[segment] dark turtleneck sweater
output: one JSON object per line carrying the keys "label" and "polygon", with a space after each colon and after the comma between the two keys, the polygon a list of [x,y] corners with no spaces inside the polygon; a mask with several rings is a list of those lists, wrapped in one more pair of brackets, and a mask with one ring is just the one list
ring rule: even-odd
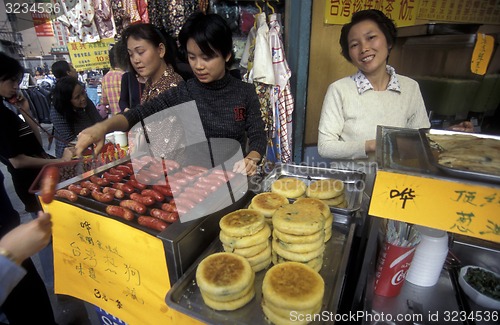
{"label": "dark turtleneck sweater", "polygon": [[195,100],[207,140],[213,138],[229,138],[237,140],[240,144],[244,153],[246,154],[246,139],[248,138],[249,151],[255,151],[264,156],[266,148],[266,138],[263,121],[261,117],[259,101],[253,85],[234,78],[227,72],[222,79],[209,83],[202,83],[195,78],[182,82],[176,87],[167,90],[145,103],[124,113],[131,128],[146,117],[170,107]]}

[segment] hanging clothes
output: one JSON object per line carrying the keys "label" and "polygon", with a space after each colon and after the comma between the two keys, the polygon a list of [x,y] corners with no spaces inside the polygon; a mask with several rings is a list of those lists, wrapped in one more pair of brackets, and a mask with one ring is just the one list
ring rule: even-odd
{"label": "hanging clothes", "polygon": [[294,108],[294,100],[291,91],[290,83],[291,71],[286,60],[281,35],[280,15],[274,13],[269,16],[269,44],[271,49],[273,70],[274,70],[275,84],[271,93],[271,99],[275,115],[275,126],[278,131],[278,136],[273,139],[273,148],[275,152],[279,152],[279,160],[284,163],[291,163],[292,155],[292,115]]}
{"label": "hanging clothes", "polygon": [[124,21],[126,21],[128,16],[126,15],[122,0],[111,0],[111,6],[113,14],[113,19],[115,24],[116,32],[121,35],[124,29],[125,29],[124,25]]}
{"label": "hanging clothes", "polygon": [[266,84],[271,85],[275,84],[274,71],[273,69],[271,49],[269,45],[269,28],[266,21],[266,14],[262,12],[257,15],[257,33],[256,37],[254,58],[253,73],[253,77],[252,81],[258,82]]}
{"label": "hanging clothes", "polygon": [[137,8],[140,18],[141,22],[144,23],[149,23],[149,18],[148,9],[147,11],[148,4],[147,0],[136,0]]}
{"label": "hanging clothes", "polygon": [[199,9],[199,0],[152,0],[148,2],[148,7],[149,17],[152,24],[166,31],[171,36],[176,39],[184,23],[188,17]]}
{"label": "hanging clothes", "polygon": [[69,38],[69,42],[74,42],[89,43],[98,42],[100,38],[94,19],[95,12],[91,0],[58,0],[62,13],[57,19],[65,26],[68,28],[70,34]]}
{"label": "hanging clothes", "polygon": [[111,0],[93,0],[93,4],[95,12],[94,22],[95,22],[100,38],[112,38],[116,34],[116,30],[114,20],[112,16],[111,4]]}

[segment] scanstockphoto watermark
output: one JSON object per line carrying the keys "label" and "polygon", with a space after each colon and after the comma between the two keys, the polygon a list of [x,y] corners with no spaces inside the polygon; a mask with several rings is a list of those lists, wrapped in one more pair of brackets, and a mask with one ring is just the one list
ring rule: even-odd
{"label": "scanstockphoto watermark", "polygon": [[[305,160],[304,162],[293,164],[293,174],[288,177],[293,177],[297,176],[305,181],[307,186],[312,182],[321,179],[330,178],[343,180],[345,184],[335,183],[328,183],[323,185],[331,184],[334,190],[343,190],[339,187],[344,185],[347,192],[360,191],[364,191],[367,185],[364,179],[354,179],[356,180],[343,179],[343,174],[348,174],[353,172],[366,174],[373,173],[377,170],[377,163],[373,161],[363,161],[321,162],[316,162],[309,160]],[[250,187],[255,191],[261,192],[270,191],[271,183],[276,180],[268,176],[280,165],[272,162],[264,162],[259,168],[259,173],[253,177],[249,179]],[[287,186],[293,187],[295,183],[282,183],[283,190],[287,190]],[[316,175],[308,175],[313,166]]]}
{"label": "scanstockphoto watermark", "polygon": [[327,322],[358,322],[362,321],[369,322],[411,322],[415,323],[422,322],[424,318],[422,314],[399,314],[395,315],[383,313],[372,313],[364,311],[360,311],[338,314],[328,311],[324,311],[318,314],[303,314],[296,311],[290,311],[290,321],[295,322],[312,322],[316,321]]}

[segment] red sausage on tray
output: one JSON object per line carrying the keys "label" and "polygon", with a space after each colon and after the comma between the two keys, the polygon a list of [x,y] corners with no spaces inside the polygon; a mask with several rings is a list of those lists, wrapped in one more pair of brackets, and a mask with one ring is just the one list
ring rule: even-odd
{"label": "red sausage on tray", "polygon": [[124,200],[120,201],[120,206],[123,207],[130,209],[140,214],[144,214],[145,213],[147,209],[145,205],[139,202],[132,200]]}
{"label": "red sausage on tray", "polygon": [[143,190],[147,188],[148,187],[144,184],[140,183],[134,178],[135,179],[130,179],[124,184],[127,184],[131,186],[140,190]]}
{"label": "red sausage on tray", "polygon": [[163,194],[156,190],[152,189],[145,189],[141,191],[141,195],[153,197],[157,202],[162,202],[165,200],[165,196]]}
{"label": "red sausage on tray", "polygon": [[112,201],[114,197],[111,193],[103,193],[97,190],[93,190],[91,193],[92,197],[93,198],[97,201],[103,203],[108,203]]}
{"label": "red sausage on tray", "polygon": [[102,176],[112,182],[119,182],[121,181],[123,177],[119,175],[115,175],[108,172],[104,172]]}
{"label": "red sausage on tray", "polygon": [[122,171],[126,173],[126,175],[132,175],[133,173],[133,172],[132,168],[126,165],[119,165],[115,167],[117,168],[115,169]]}
{"label": "red sausage on tray", "polygon": [[175,205],[169,203],[166,203],[162,204],[161,208],[163,211],[177,213],[177,210]]}
{"label": "red sausage on tray", "polygon": [[157,218],[148,216],[139,216],[137,220],[139,224],[148,228],[153,229],[158,231],[162,231],[164,230],[168,227],[168,223],[165,222]]}
{"label": "red sausage on tray", "polygon": [[[72,202],[76,202],[78,198],[77,196],[78,195],[73,192],[69,190],[65,189],[60,189],[55,192],[55,196],[67,199]],[[47,203],[46,201],[45,203]]]}
{"label": "red sausage on tray", "polygon": [[55,193],[55,190],[60,178],[59,173],[59,169],[54,166],[49,166],[45,168],[45,169],[42,175],[41,182],[41,189],[40,194],[42,202],[47,204],[53,201]]}
{"label": "red sausage on tray", "polygon": [[109,204],[106,208],[106,213],[110,214],[108,215],[119,217],[124,219],[130,221],[134,219],[134,215],[132,211],[126,208],[118,206],[110,205]]}
{"label": "red sausage on tray", "polygon": [[155,203],[155,199],[153,197],[149,196],[144,196],[138,193],[132,193],[131,195],[130,193],[130,198],[135,201],[144,204],[145,206],[149,206],[154,204]]}
{"label": "red sausage on tray", "polygon": [[97,176],[94,175],[89,177],[90,181],[95,184],[101,186],[105,186],[109,184],[109,180],[106,178],[101,178]]}
{"label": "red sausage on tray", "polygon": [[169,212],[164,211],[164,210],[153,208],[152,210],[151,208],[150,215],[157,218],[158,218],[167,222],[172,223],[178,220],[178,218],[179,218],[177,213]]}
{"label": "red sausage on tray", "polygon": [[91,192],[90,190],[79,185],[72,184],[68,186],[68,190],[72,191],[73,192],[78,195],[85,196],[89,196]]}
{"label": "red sausage on tray", "polygon": [[95,190],[99,190],[102,188],[99,185],[95,184],[90,181],[83,181],[80,183],[82,187],[89,189],[91,191]]}
{"label": "red sausage on tray", "polygon": [[121,183],[115,183],[111,186],[114,188],[119,189],[128,194],[132,193],[134,192],[134,188],[131,186],[127,184]]}
{"label": "red sausage on tray", "polygon": [[115,198],[119,199],[123,199],[125,195],[123,191],[122,190],[110,187],[104,187],[103,189],[103,193],[109,193],[115,197]]}

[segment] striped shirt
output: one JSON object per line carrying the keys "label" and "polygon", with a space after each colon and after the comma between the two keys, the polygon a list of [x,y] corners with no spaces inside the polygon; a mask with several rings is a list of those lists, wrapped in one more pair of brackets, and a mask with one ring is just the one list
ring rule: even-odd
{"label": "striped shirt", "polygon": [[102,79],[101,84],[102,88],[102,92],[101,103],[105,105],[109,105],[109,109],[113,115],[121,112],[119,105],[121,86],[121,81],[124,71],[120,70],[110,70]]}

